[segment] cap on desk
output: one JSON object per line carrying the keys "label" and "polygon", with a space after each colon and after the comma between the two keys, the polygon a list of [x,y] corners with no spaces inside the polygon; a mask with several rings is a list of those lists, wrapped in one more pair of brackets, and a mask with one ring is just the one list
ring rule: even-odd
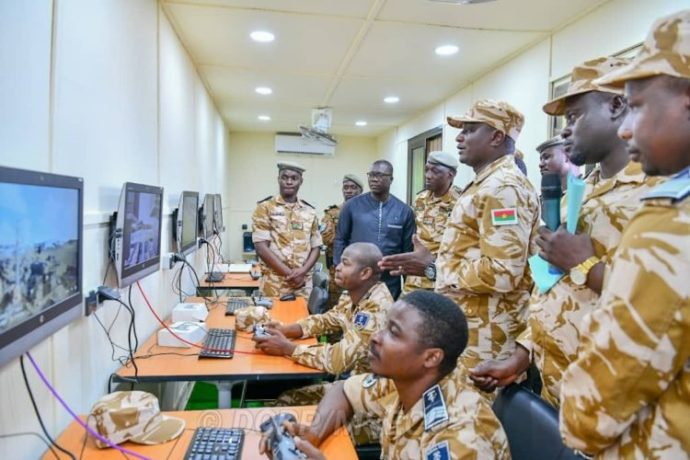
{"label": "cap on desk", "polygon": [[251,332],[255,324],[265,323],[270,321],[270,316],[266,308],[262,306],[251,306],[237,309],[234,314],[235,318],[235,326],[238,331]]}
{"label": "cap on desk", "polygon": [[[161,414],[158,399],[152,394],[141,391],[117,391],[103,397],[94,404],[88,417],[88,425],[102,436],[108,439],[115,444],[120,444],[126,441],[149,445],[164,443],[178,437],[183,431],[186,423],[181,419]],[[95,443],[100,448],[110,447],[96,438]]]}

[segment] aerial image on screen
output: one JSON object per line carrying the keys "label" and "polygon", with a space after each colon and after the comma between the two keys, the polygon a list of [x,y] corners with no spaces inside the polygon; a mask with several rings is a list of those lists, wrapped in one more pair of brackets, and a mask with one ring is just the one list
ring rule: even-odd
{"label": "aerial image on screen", "polygon": [[78,274],[79,238],[78,190],[9,183],[0,183],[0,261],[0,334],[13,327],[41,313],[49,307],[79,292]]}
{"label": "aerial image on screen", "polygon": [[125,242],[124,247],[129,249],[128,253],[124,255],[124,269],[127,269],[156,257],[159,255],[159,220],[161,201],[160,195],[149,193],[131,191],[127,193],[125,206],[124,235]]}

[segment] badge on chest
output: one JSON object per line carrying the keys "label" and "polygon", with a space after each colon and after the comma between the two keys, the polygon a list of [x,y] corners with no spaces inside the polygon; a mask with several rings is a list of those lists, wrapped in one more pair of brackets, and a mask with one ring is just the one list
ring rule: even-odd
{"label": "badge on chest", "polygon": [[354,321],[353,321],[355,326],[359,328],[364,328],[368,323],[370,319],[370,315],[368,313],[360,312],[355,315]]}
{"label": "badge on chest", "polygon": [[425,460],[450,460],[450,457],[448,441],[445,441],[434,445],[430,448],[426,450]]}
{"label": "badge on chest", "polygon": [[291,224],[291,228],[294,230],[303,230],[303,223],[299,222],[292,222]]}
{"label": "badge on chest", "polygon": [[442,423],[446,422],[449,418],[444,398],[438,383],[426,391],[423,396],[424,416],[424,423],[425,431],[428,431],[432,428]]}

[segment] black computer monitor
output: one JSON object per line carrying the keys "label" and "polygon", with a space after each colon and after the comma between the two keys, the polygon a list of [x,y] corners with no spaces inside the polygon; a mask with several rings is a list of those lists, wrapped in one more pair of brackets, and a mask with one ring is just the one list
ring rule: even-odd
{"label": "black computer monitor", "polygon": [[173,238],[176,244],[177,252],[183,255],[186,255],[192,252],[197,248],[198,212],[198,206],[199,196],[198,192],[187,191],[183,191],[180,197],[178,208],[173,213]]}
{"label": "black computer monitor", "polygon": [[0,167],[0,368],[72,321],[80,317],[82,313],[82,236],[83,180],[80,178]]}
{"label": "black computer monitor", "polygon": [[223,214],[221,198],[221,194],[214,194],[214,221],[213,226],[215,234],[220,234],[225,230],[223,222]]}
{"label": "black computer monitor", "polygon": [[112,236],[114,240],[114,261],[118,278],[118,286],[122,288],[158,270],[160,261],[162,207],[163,193],[163,188],[159,187],[127,182],[123,187],[117,212],[114,216],[114,224]]}
{"label": "black computer monitor", "polygon": [[199,212],[199,235],[207,240],[213,236],[214,214],[214,207],[215,199],[213,194],[209,194],[205,194],[203,204]]}

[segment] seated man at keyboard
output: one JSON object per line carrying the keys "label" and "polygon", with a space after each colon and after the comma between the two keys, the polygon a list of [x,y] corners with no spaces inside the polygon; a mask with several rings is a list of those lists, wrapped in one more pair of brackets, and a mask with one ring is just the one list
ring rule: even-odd
{"label": "seated man at keyboard", "polygon": [[[346,290],[342,295],[336,307],[324,314],[310,316],[293,324],[283,325],[276,323],[268,323],[266,330],[271,336],[267,338],[255,338],[257,348],[269,354],[286,356],[301,364],[337,375],[350,371],[354,374],[369,372],[367,353],[371,335],[382,327],[387,312],[393,302],[392,296],[384,283],[379,281],[380,275],[378,264],[382,257],[381,251],[373,243],[354,243],[346,248],[336,269],[336,283]],[[305,405],[317,403],[323,397],[325,385],[319,384],[287,392],[277,399],[280,405]],[[312,346],[296,345],[289,339],[331,334],[337,332],[343,332],[343,338],[335,344],[320,344]],[[365,423],[365,429],[352,431],[356,442],[363,443],[377,438],[376,433],[372,434]]]}
{"label": "seated man at keyboard", "polygon": [[[332,385],[320,403],[310,427],[291,425],[287,428],[301,437],[296,441],[297,447],[310,453],[309,459],[325,458],[305,443],[304,439],[317,445],[355,414],[370,414],[380,417],[382,458],[399,460],[422,459],[510,459],[510,454],[506,436],[489,403],[467,379],[463,366],[457,366],[457,361],[468,342],[467,321],[461,309],[449,298],[433,292],[419,290],[404,296],[391,307],[384,328],[373,335],[368,355],[373,374],[358,375]],[[266,444],[262,442],[259,450],[266,451]]]}

